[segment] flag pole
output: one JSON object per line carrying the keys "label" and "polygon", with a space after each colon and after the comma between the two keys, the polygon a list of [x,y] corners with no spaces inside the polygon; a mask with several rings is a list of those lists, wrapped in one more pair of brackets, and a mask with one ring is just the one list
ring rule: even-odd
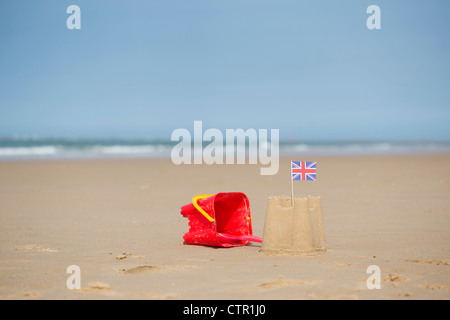
{"label": "flag pole", "polygon": [[291,162],[291,171],[290,169],[291,173],[290,175],[291,183],[291,204],[294,209],[294,186],[292,172],[292,160]]}

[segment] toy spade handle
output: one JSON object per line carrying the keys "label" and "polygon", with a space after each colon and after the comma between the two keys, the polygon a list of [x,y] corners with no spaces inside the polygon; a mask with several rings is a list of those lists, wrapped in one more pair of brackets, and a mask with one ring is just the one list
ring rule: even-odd
{"label": "toy spade handle", "polygon": [[244,241],[257,242],[262,243],[262,238],[256,236],[250,235],[244,235],[238,236],[220,233],[217,233],[217,236],[220,241],[228,242],[233,241]]}
{"label": "toy spade handle", "polygon": [[215,196],[212,194],[208,194],[210,195],[197,195],[193,197],[192,203],[195,208],[207,219],[211,222],[214,222],[214,219],[209,215],[198,205],[197,201],[201,199],[207,198],[211,196]]}

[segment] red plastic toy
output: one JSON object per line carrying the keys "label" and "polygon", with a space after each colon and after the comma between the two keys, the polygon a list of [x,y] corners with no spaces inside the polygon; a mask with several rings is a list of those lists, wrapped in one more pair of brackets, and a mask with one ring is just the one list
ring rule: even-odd
{"label": "red plastic toy", "polygon": [[199,195],[194,197],[191,203],[186,205],[181,208],[181,214],[189,219],[189,231],[183,237],[185,244],[212,246],[217,247],[230,247],[247,245],[251,241],[258,242],[262,242],[262,238],[253,236],[252,231],[250,209],[248,199],[245,194],[237,192],[231,193],[218,193],[214,195]]}

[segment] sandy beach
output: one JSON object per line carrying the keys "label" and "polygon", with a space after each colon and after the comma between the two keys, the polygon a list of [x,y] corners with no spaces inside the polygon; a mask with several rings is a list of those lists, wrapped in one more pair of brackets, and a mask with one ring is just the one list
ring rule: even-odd
{"label": "sandy beach", "polygon": [[[260,176],[260,165],[174,165],[168,160],[89,160],[0,162],[0,299],[450,299],[450,155],[431,155],[342,156],[314,157],[318,164],[318,182],[299,182],[295,184],[296,197],[321,196],[327,252],[316,256],[284,255],[268,255],[260,252],[261,245],[256,243],[243,247],[220,249],[208,247],[183,245],[183,234],[188,231],[188,220],[180,215],[180,207],[190,202],[194,195],[238,191],[246,194],[250,202],[254,235],[262,237],[268,197],[272,195],[290,195],[289,159],[281,159],[279,173],[274,176]],[[81,273],[81,290],[68,290],[66,283],[69,276],[65,270],[72,265],[80,266]],[[365,282],[370,275],[366,271],[370,265],[380,266],[381,274],[381,289],[369,290]]]}

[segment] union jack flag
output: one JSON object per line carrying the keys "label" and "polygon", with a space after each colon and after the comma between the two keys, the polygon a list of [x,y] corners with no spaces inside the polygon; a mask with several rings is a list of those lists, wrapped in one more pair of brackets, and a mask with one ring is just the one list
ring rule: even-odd
{"label": "union jack flag", "polygon": [[309,181],[316,181],[316,162],[300,161],[291,161],[291,168],[292,180]]}

